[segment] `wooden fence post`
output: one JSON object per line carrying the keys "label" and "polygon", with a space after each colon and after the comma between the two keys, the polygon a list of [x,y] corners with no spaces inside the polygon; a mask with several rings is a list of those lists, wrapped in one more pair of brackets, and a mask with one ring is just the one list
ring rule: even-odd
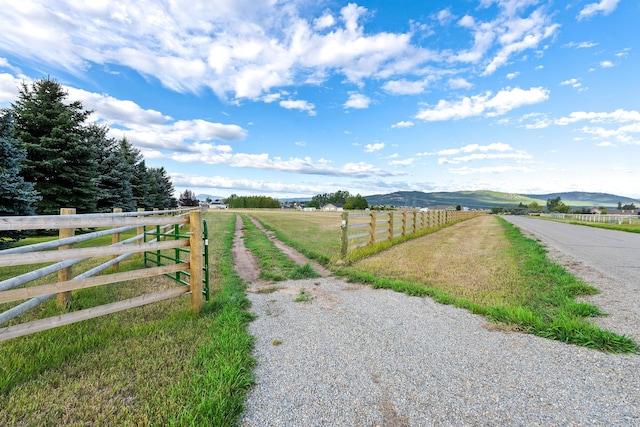
{"label": "wooden fence post", "polygon": [[[70,291],[57,293],[57,306],[61,308],[65,307],[71,302],[72,296]],[[72,276],[72,267],[68,267],[58,271],[58,281],[63,282],[71,280]],[[75,236],[75,228],[61,228],[59,231],[59,239]],[[60,208],[60,215],[76,215],[76,209],[74,208]],[[74,245],[64,245],[57,248],[60,250],[71,249]]]}
{"label": "wooden fence post", "polygon": [[376,243],[376,220],[377,222],[376,215],[376,211],[371,210],[370,215],[371,219],[370,222],[370,245],[375,245]]}
{"label": "wooden fence post", "polygon": [[389,226],[389,240],[391,241],[393,240],[394,232],[394,213],[393,211],[389,211],[389,218],[388,222]]}
{"label": "wooden fence post", "polygon": [[406,236],[407,216],[407,211],[405,210],[403,211],[402,220],[402,235],[403,237]]}
{"label": "wooden fence post", "polygon": [[347,211],[343,211],[342,215],[341,230],[341,259],[345,261],[347,256],[348,250],[348,220],[349,214]]}
{"label": "wooden fence post", "polygon": [[199,210],[190,211],[190,283],[191,297],[190,306],[192,313],[199,313],[202,303],[202,296],[204,273],[204,243],[203,238],[204,228],[202,218],[202,212]]}
{"label": "wooden fence post", "polygon": [[[120,242],[121,238],[121,233],[116,233],[112,235],[112,244],[115,244]],[[117,263],[112,266],[112,271],[114,272],[118,272],[119,270],[119,263]],[[122,209],[120,208],[114,208],[112,213],[122,213]],[[117,256],[113,256],[113,258],[117,258]],[[118,227],[113,227],[116,228]]]}

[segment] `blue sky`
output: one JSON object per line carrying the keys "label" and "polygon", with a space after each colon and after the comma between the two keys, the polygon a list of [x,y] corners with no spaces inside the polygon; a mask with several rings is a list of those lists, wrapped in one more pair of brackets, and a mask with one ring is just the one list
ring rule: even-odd
{"label": "blue sky", "polygon": [[638,83],[640,2],[633,0],[538,1],[534,0],[463,0],[454,2],[365,0],[352,3],[330,0],[214,0],[118,1],[0,0],[0,107],[16,100],[18,84],[51,75],[67,88],[71,100],[81,100],[86,108],[94,110],[91,120],[110,125],[112,137],[126,137],[142,151],[149,166],[165,166],[178,193],[187,189],[216,196],[241,195],[267,195],[279,198],[300,198],[341,190],[368,195],[404,190],[431,191],[486,190],[534,194],[567,191],[607,192],[640,199],[640,87]]}

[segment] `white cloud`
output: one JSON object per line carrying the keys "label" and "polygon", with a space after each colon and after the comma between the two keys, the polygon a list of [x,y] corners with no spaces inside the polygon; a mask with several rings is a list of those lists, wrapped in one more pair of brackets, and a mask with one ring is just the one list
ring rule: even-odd
{"label": "white cloud", "polygon": [[450,8],[445,9],[441,10],[436,14],[436,18],[440,24],[441,25],[447,25],[457,18],[456,17],[456,16],[451,13]]}
{"label": "white cloud", "polygon": [[21,84],[23,80],[8,73],[0,73],[0,106],[4,104],[8,104],[16,100],[18,96],[18,89]]}
{"label": "white cloud", "polygon": [[208,188],[224,190],[230,190],[234,192],[240,191],[278,193],[298,194],[305,195],[321,193],[324,187],[318,185],[308,184],[286,183],[268,180],[233,179],[228,177],[216,176],[211,177],[178,173],[170,173],[171,179],[175,186],[191,188]]}
{"label": "white cloud", "polygon": [[610,61],[601,61],[600,64],[601,67],[604,68],[610,68],[614,66],[614,64]]}
{"label": "white cloud", "polygon": [[405,79],[395,81],[389,81],[385,83],[382,87],[385,91],[395,95],[413,95],[423,93],[428,82],[424,81],[409,81]]}
{"label": "white cloud", "polygon": [[434,108],[426,108],[421,110],[415,117],[427,121],[432,121],[455,120],[485,114],[486,116],[491,117],[504,114],[513,109],[526,105],[536,104],[547,100],[549,96],[549,91],[541,87],[525,90],[518,88],[510,88],[501,90],[494,97],[490,91],[483,94],[470,97],[465,97],[457,101],[452,101],[440,100]]}
{"label": "white cloud", "polygon": [[198,0],[176,0],[154,4],[116,0],[106,3],[51,0],[46,2],[3,2],[0,18],[0,44],[8,54],[39,61],[51,69],[63,69],[78,76],[94,64],[129,67],[143,75],[156,78],[166,87],[176,91],[198,93],[211,88],[220,98],[251,99],[256,100],[273,89],[295,84],[322,82],[335,74],[341,74],[353,83],[369,77],[387,77],[412,70],[437,56],[434,52],[411,43],[412,33],[365,31],[362,21],[368,10],[351,2],[334,14],[328,11],[317,17],[302,17],[297,2],[276,2],[272,0],[219,0],[213,8],[209,2]]}
{"label": "white cloud", "polygon": [[315,105],[305,100],[283,100],[279,102],[280,106],[286,109],[296,109],[302,111],[306,111],[311,117],[316,115],[315,109]]}
{"label": "white cloud", "polygon": [[314,21],[314,28],[319,30],[328,28],[334,26],[336,22],[334,18],[331,14],[327,14],[315,20]]}
{"label": "white cloud", "polygon": [[475,168],[465,167],[454,169],[447,170],[451,173],[460,175],[481,174],[490,174],[509,173],[513,172],[526,173],[530,173],[534,171],[533,169],[525,167],[519,166],[514,166],[505,165],[501,166],[495,166]]}
{"label": "white cloud", "polygon": [[411,121],[401,121],[396,123],[391,126],[393,128],[406,128],[414,126],[414,123]]}
{"label": "white cloud", "polygon": [[365,152],[370,153],[382,150],[385,146],[385,144],[383,143],[375,143],[373,144],[366,144],[365,147]]}
{"label": "white cloud", "polygon": [[517,77],[520,73],[518,72],[511,72],[513,73],[509,73],[506,75],[507,79],[511,80]]}
{"label": "white cloud", "polygon": [[345,108],[364,109],[368,108],[372,100],[366,96],[362,94],[356,93],[351,93],[348,100],[344,103],[343,107]]}
{"label": "white cloud", "polygon": [[598,43],[590,42],[582,42],[578,43],[574,42],[570,42],[570,43],[565,44],[561,47],[570,47],[585,48],[589,48],[594,47],[598,45]]}
{"label": "white cloud", "polygon": [[306,147],[307,143],[304,141],[296,141],[294,144],[298,146],[305,147]]}
{"label": "white cloud", "polygon": [[635,110],[629,110],[619,109],[612,112],[573,112],[567,117],[558,118],[553,122],[557,125],[564,126],[584,121],[597,126],[585,126],[575,130],[592,137],[597,140],[606,141],[613,140],[623,144],[640,145],[640,112]]}
{"label": "white cloud", "polygon": [[579,21],[585,18],[589,18],[601,11],[603,15],[607,15],[614,11],[618,4],[619,0],[602,0],[597,3],[591,3],[587,5],[581,10],[577,17]]}
{"label": "white cloud", "polygon": [[469,89],[473,87],[473,84],[472,84],[463,78],[457,78],[453,79],[450,79],[448,82],[449,87],[453,89]]}
{"label": "white cloud", "polygon": [[409,159],[399,160],[393,160],[389,162],[389,165],[394,166],[409,166],[413,164],[415,160],[414,158],[407,158]]}
{"label": "white cloud", "polygon": [[[501,13],[493,20],[488,22],[481,22],[468,15],[458,21],[458,25],[473,32],[473,47],[453,54],[448,59],[452,62],[462,62],[477,63],[483,60],[494,46],[498,47],[497,51],[485,66],[482,75],[489,75],[493,73],[500,67],[506,64],[513,55],[529,49],[538,49],[541,43],[555,34],[560,25],[551,21],[552,16],[545,13],[545,8],[541,7],[534,10],[527,16],[518,15],[527,10],[536,1],[496,1]],[[484,2],[484,6],[488,6],[490,2]]]}

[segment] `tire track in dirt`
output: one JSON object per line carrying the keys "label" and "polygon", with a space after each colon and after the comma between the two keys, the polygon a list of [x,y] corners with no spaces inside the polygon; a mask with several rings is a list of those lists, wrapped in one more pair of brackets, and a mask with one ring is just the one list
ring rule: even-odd
{"label": "tire track in dirt", "polygon": [[[260,272],[257,259],[253,253],[245,246],[244,241],[243,221],[241,216],[237,214],[236,219],[232,252],[237,273],[245,281],[252,284],[264,284],[259,278]],[[331,275],[331,271],[325,268],[315,261],[311,260],[293,248],[285,244],[274,236],[274,233],[265,229],[258,221],[251,217],[250,218],[253,224],[267,236],[272,243],[292,261],[300,266],[309,263],[321,277],[327,277]]]}

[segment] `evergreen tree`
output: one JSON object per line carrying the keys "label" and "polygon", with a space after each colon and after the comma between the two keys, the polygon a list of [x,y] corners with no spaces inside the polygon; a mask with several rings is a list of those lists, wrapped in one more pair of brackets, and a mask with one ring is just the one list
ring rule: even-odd
{"label": "evergreen tree", "polygon": [[84,109],[80,101],[67,103],[67,94],[57,81],[48,78],[35,81],[31,87],[24,83],[20,86],[18,99],[10,108],[15,120],[15,136],[26,150],[27,155],[22,172],[25,180],[34,183],[42,198],[36,204],[36,212],[42,214],[58,214],[60,207],[74,207],[80,212],[95,212],[97,189],[97,174],[96,151],[91,134],[83,124],[91,112]]}
{"label": "evergreen tree", "polygon": [[[40,198],[35,190],[33,183],[26,182],[20,174],[20,165],[26,157],[26,152],[12,136],[12,116],[4,110],[0,115],[0,216],[18,216],[33,215],[35,212],[33,204]],[[22,231],[2,231],[0,235],[0,249],[3,249],[19,239],[26,237]]]}
{"label": "evergreen tree", "polygon": [[149,198],[153,203],[152,207],[161,209],[168,208],[173,208],[177,207],[177,200],[173,197],[175,190],[163,166],[159,168],[149,168],[148,170],[150,189]]}
{"label": "evergreen tree", "polygon": [[132,182],[134,170],[134,166],[128,160],[127,155],[129,154],[122,142],[106,138],[107,128],[95,126],[94,129],[97,139],[96,143],[100,148],[100,155],[98,165],[99,174],[97,208],[97,212],[110,212],[115,208],[120,208],[127,213],[135,210],[132,187]]}
{"label": "evergreen tree", "polygon": [[190,207],[199,206],[200,201],[196,198],[195,194],[188,189],[186,189],[182,194],[181,192],[178,202],[179,206],[186,207]]}
{"label": "evergreen tree", "polygon": [[[143,208],[148,211],[154,207],[154,201],[151,200],[151,190],[152,192],[150,175],[146,167],[145,161],[143,160],[134,165],[132,180],[132,191],[134,204],[136,208]],[[154,177],[153,184],[155,185],[156,182]]]}

